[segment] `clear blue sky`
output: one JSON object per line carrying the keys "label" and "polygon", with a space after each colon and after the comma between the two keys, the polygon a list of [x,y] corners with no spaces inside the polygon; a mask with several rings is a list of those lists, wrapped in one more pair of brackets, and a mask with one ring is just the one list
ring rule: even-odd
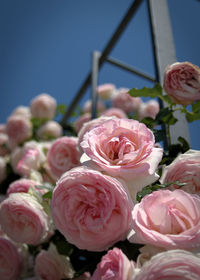
{"label": "clear blue sky", "polygon": [[[0,89],[1,99],[0,122],[4,122],[13,109],[20,105],[29,105],[30,100],[35,96],[43,92],[47,92],[56,98],[59,103],[69,104],[90,70],[91,64],[91,54],[93,50],[102,51],[112,34],[131,4],[133,0],[125,0],[121,1],[111,0],[17,0],[0,0]],[[196,0],[168,0],[169,9],[173,31],[177,57],[177,61],[189,61],[200,66],[200,31],[199,27],[200,1]],[[154,71],[151,42],[149,32],[146,0],[143,3],[123,34],[110,55],[116,58],[153,75]],[[99,83],[112,82],[118,87],[136,87],[151,86],[150,83],[106,63],[100,71]],[[200,149],[200,121],[190,125],[192,149]],[[82,102],[90,97],[89,89]]]}

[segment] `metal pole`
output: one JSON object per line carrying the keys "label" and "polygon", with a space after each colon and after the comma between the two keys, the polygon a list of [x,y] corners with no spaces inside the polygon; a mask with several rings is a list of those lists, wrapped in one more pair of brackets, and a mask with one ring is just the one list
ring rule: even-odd
{"label": "metal pole", "polygon": [[92,109],[92,119],[96,118],[97,116],[97,107],[98,97],[97,93],[98,75],[98,71],[99,63],[100,53],[96,51],[95,50],[92,54],[92,76],[91,91]]}
{"label": "metal pole", "polygon": [[[122,20],[104,49],[102,53],[101,59],[99,61],[99,68],[101,67],[106,57],[110,53],[117,42],[119,38],[127,26],[129,22],[137,10],[140,5],[142,1],[143,0],[135,0],[132,4]],[[75,108],[78,103],[87,89],[91,82],[91,72],[90,72],[84,81],[76,95],[69,107],[69,108],[65,113],[61,121],[61,125],[64,127],[66,122],[71,115]]]}
{"label": "metal pole", "polygon": [[[172,30],[170,22],[170,19],[167,2],[166,0],[148,0],[149,12],[150,16],[152,37],[154,44],[154,51],[155,61],[156,75],[159,82],[163,85],[163,79],[166,66],[175,62],[176,62],[176,57],[174,44]],[[184,116],[178,110],[175,114],[175,116],[178,120],[176,124],[170,127],[170,132],[171,140],[172,144],[177,143],[177,138],[180,136],[184,137],[190,144],[190,139],[188,126]]]}

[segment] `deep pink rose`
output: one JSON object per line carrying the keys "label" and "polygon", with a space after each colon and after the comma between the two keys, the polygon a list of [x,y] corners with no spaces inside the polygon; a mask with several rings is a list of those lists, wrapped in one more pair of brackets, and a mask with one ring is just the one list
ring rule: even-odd
{"label": "deep pink rose", "polygon": [[168,66],[165,71],[164,78],[164,84],[163,86],[165,91],[174,102],[179,104],[186,105],[192,104],[195,101],[200,100],[200,68],[188,62],[177,62],[173,64]]}
{"label": "deep pink rose", "polygon": [[116,108],[112,107],[112,108],[105,110],[101,116],[108,117],[112,117],[123,118],[127,118],[127,114],[121,109],[120,108]]}
{"label": "deep pink rose", "polygon": [[146,262],[139,273],[133,280],[151,280],[149,279],[156,280],[179,280],[177,279],[184,280],[199,280],[200,274],[200,257],[187,251],[181,250],[171,250],[158,254],[152,257],[150,261]]}
{"label": "deep pink rose", "polygon": [[137,112],[139,108],[142,101],[140,97],[133,97],[128,93],[129,89],[127,88],[120,88],[113,94],[112,99],[113,108],[114,107],[119,108],[123,110],[124,112],[128,113]]}
{"label": "deep pink rose", "polygon": [[16,280],[20,279],[20,276],[22,272],[23,266],[23,261],[22,257],[19,252],[17,247],[9,240],[7,238],[1,237],[0,238],[0,279],[3,280]]}
{"label": "deep pink rose", "polygon": [[115,85],[111,83],[108,83],[100,85],[97,87],[97,93],[100,98],[104,100],[109,100],[111,97],[113,93],[116,89]]}
{"label": "deep pink rose", "polygon": [[30,109],[33,116],[34,117],[38,118],[42,118],[53,119],[55,115],[56,111],[56,106],[57,104],[55,99],[51,96],[48,94],[44,93],[37,96],[31,101],[30,105]]}
{"label": "deep pink rose", "polygon": [[[185,185],[181,187],[181,189],[187,192],[200,195],[200,151],[196,150],[188,150],[186,153],[178,155],[176,159],[169,165],[165,167],[164,167],[162,175],[160,179],[160,183],[165,183],[178,181],[181,183],[185,183]],[[178,185],[173,184],[172,183],[168,188],[172,190],[180,187],[176,186]]]}
{"label": "deep pink rose", "polygon": [[30,188],[32,188],[36,191],[42,192],[43,193],[44,191],[40,189],[35,187],[41,185],[41,183],[34,181],[30,179],[22,178],[19,179],[14,181],[9,185],[9,186],[7,190],[7,195],[10,195],[11,193],[22,192],[26,193],[28,192]]}
{"label": "deep pink rose", "polygon": [[52,205],[52,215],[56,227],[65,237],[70,243],[75,244],[78,248],[93,251],[101,251],[107,249],[116,242],[126,238],[131,226],[131,213],[133,206],[133,204],[126,190],[119,181],[109,176],[104,175],[97,171],[96,171],[83,166],[72,169],[64,174],[57,183],[56,187],[53,192]]}
{"label": "deep pink rose", "polygon": [[97,168],[112,176],[122,178],[130,187],[129,189],[134,199],[137,191],[142,189],[145,186],[157,180],[160,177],[156,174],[156,170],[161,159],[163,152],[162,148],[156,148],[155,145],[154,135],[144,124],[132,119],[120,119],[116,118],[104,122],[93,128],[85,134],[81,143],[81,146],[85,154],[82,155],[81,162],[87,164],[93,168]]}
{"label": "deep pink rose", "polygon": [[169,191],[171,190],[160,190],[145,196],[140,203],[136,204],[132,213],[133,219],[133,231],[129,237],[129,242],[138,243],[150,244],[168,249],[192,249],[200,246],[200,199],[198,196],[189,194],[181,190]]}
{"label": "deep pink rose", "polygon": [[25,243],[34,245],[38,245],[40,242],[44,241],[48,234],[49,228],[49,219],[42,206],[34,197],[27,193],[13,193],[0,204],[0,224],[3,230],[13,241],[21,243]]}
{"label": "deep pink rose", "polygon": [[140,121],[141,120],[146,117],[152,117],[150,118],[155,119],[160,109],[160,107],[158,101],[154,100],[150,100],[150,101],[143,103],[141,105],[138,111],[138,116]]}
{"label": "deep pink rose", "polygon": [[10,141],[10,144],[11,148],[12,148],[20,144],[26,140],[28,140],[32,135],[32,125],[29,119],[21,115],[13,115],[7,119],[6,131]]}
{"label": "deep pink rose", "polygon": [[52,121],[48,121],[40,127],[37,131],[37,135],[40,139],[45,140],[49,140],[57,138],[62,136],[63,134],[63,130],[61,126],[58,122],[51,120]]}
{"label": "deep pink rose", "polygon": [[61,255],[58,252],[54,244],[52,242],[47,250],[41,250],[37,256],[36,256],[34,269],[36,276],[39,276],[41,280],[55,280],[68,279],[73,277],[74,273],[69,259],[67,256]]}
{"label": "deep pink rose", "polygon": [[80,154],[77,149],[78,139],[77,137],[64,136],[55,140],[49,150],[47,154],[47,158],[50,169],[51,174],[52,172],[52,178],[53,176],[56,180],[65,172],[76,166],[80,165]]}
{"label": "deep pink rose", "polygon": [[113,249],[108,251],[106,255],[103,256],[101,261],[98,265],[91,278],[91,280],[100,280],[104,279],[115,280],[129,280],[133,279],[134,271],[134,266],[133,264],[120,249],[116,248]]}

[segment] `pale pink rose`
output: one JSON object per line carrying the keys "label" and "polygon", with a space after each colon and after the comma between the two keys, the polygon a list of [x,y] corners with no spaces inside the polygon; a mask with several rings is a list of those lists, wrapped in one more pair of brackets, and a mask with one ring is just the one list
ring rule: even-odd
{"label": "pale pink rose", "polygon": [[44,241],[48,234],[49,228],[49,219],[42,206],[36,199],[36,198],[27,193],[21,193],[11,193],[8,198],[5,199],[0,205],[0,222],[2,229],[13,241],[21,243],[25,243],[34,245],[38,245],[39,243]]}
{"label": "pale pink rose", "polygon": [[[178,156],[177,157],[171,164],[165,167],[164,167],[162,175],[160,179],[161,184],[168,183],[178,181],[181,183],[185,183],[185,185],[181,187],[181,189],[187,192],[200,195],[200,151],[196,150],[190,150],[185,153]],[[178,185],[173,184],[172,183],[168,188],[172,190],[180,187],[176,186]]]}
{"label": "pale pink rose", "polygon": [[0,156],[0,184],[6,177],[6,164],[7,166],[5,158]]}
{"label": "pale pink rose", "polygon": [[133,232],[130,233],[129,237],[129,241],[135,243],[150,244],[168,249],[193,249],[200,246],[200,199],[198,196],[189,194],[181,190],[176,190],[172,191],[168,190],[160,190],[154,192],[151,194],[144,197],[141,202],[135,205],[132,215],[133,219]]}
{"label": "pale pink rose", "polygon": [[9,184],[7,191],[7,196],[11,194],[11,193],[15,193],[22,192],[26,193],[28,192],[30,188],[32,188],[36,191],[43,193],[44,191],[36,187],[41,185],[41,183],[34,181],[30,179],[21,178],[17,180],[16,180]]}
{"label": "pale pink rose", "polygon": [[168,66],[167,65],[164,76],[164,82],[163,87],[165,91],[172,100],[173,102],[184,105],[188,105],[193,103],[195,101],[200,100],[200,69],[199,67],[188,62],[177,62],[173,64]]}
{"label": "pale pink rose", "polygon": [[63,134],[63,130],[61,126],[58,122],[54,121],[48,121],[37,130],[37,135],[40,139],[45,140],[47,140],[57,138],[62,136]]}
{"label": "pale pink rose", "polygon": [[[88,100],[84,103],[83,108],[83,112],[86,113],[91,113],[92,109],[92,101],[90,100]],[[98,113],[102,113],[106,108],[103,102],[99,100],[97,102],[97,111]]]}
{"label": "pale pink rose", "polygon": [[23,154],[22,153],[22,148],[18,146],[19,147],[17,147],[11,152],[10,157],[10,163],[12,168],[14,172],[14,173],[18,173],[17,167],[18,163],[21,158]]}
{"label": "pale pink rose", "polygon": [[97,87],[97,93],[100,98],[104,100],[109,100],[116,89],[115,85],[111,83],[108,83],[100,85]]}
{"label": "pale pink rose", "polygon": [[132,96],[128,94],[129,89],[127,88],[119,88],[115,93],[112,98],[112,103],[114,108],[115,107],[122,109],[124,112],[128,113],[137,112],[137,111],[139,108],[142,101],[140,97],[132,97]]}
{"label": "pale pink rose", "polygon": [[65,237],[67,241],[75,245],[81,249],[86,249],[90,251],[102,251],[108,248],[118,241],[123,240],[126,238],[131,226],[131,212],[133,207],[133,203],[128,193],[121,183],[114,178],[105,175],[97,171],[82,166],[73,169],[63,174],[63,175],[57,183],[56,187],[53,192],[52,204],[51,205],[53,219],[56,227]]}
{"label": "pale pink rose", "polygon": [[121,109],[120,108],[116,108],[112,107],[112,108],[105,110],[101,116],[108,117],[114,117],[112,116],[119,118],[126,118],[128,117],[126,113]]}
{"label": "pale pink rose", "polygon": [[13,115],[7,119],[6,131],[12,146],[16,146],[29,139],[32,135],[32,125],[29,119],[28,119],[21,115]]}
{"label": "pale pink rose", "polygon": [[31,101],[30,105],[30,109],[33,117],[40,118],[53,119],[54,117],[55,116],[57,103],[55,99],[51,96],[48,94],[44,93],[37,96]]}
{"label": "pale pink rose", "polygon": [[54,244],[52,242],[47,250],[41,250],[37,256],[36,256],[34,269],[36,276],[39,276],[41,280],[58,280],[72,278],[74,274],[74,272],[69,259],[67,256],[61,255],[58,252]]}
{"label": "pale pink rose", "polygon": [[129,280],[133,279],[134,271],[134,267],[132,263],[121,250],[115,247],[114,249],[108,251],[107,254],[102,257],[101,261],[98,265],[91,278],[91,280],[100,280],[104,279],[115,280]]}
{"label": "pale pink rose", "polygon": [[151,101],[148,101],[144,103],[142,103],[138,111],[138,116],[140,121],[141,120],[146,117],[152,117],[150,118],[155,119],[160,109],[160,107],[158,101],[154,100],[149,100]]}
{"label": "pale pink rose", "polygon": [[85,154],[82,155],[81,162],[84,163],[93,168],[99,169],[112,176],[121,178],[126,181],[133,198],[135,199],[136,192],[140,190],[145,186],[157,180],[159,177],[156,172],[158,165],[162,158],[163,150],[155,147],[155,141],[153,133],[144,124],[132,119],[120,119],[116,118],[114,119],[105,121],[99,125],[95,127],[85,134],[81,143],[81,146]]}
{"label": "pale pink rose", "polygon": [[140,253],[137,258],[137,268],[141,268],[144,264],[145,262],[149,261],[152,257],[153,256],[159,253],[166,251],[166,249],[164,248],[157,247],[149,244],[144,246],[140,248],[139,249]]}
{"label": "pale pink rose", "polygon": [[77,137],[64,136],[55,140],[52,145],[47,154],[47,158],[49,167],[53,177],[57,179],[65,172],[76,166],[80,165],[80,155],[77,149],[78,139]]}
{"label": "pale pink rose", "polygon": [[83,138],[84,134],[96,126],[100,124],[106,120],[113,118],[115,117],[108,117],[103,116],[96,118],[85,123],[84,123],[82,127],[78,133],[78,149],[82,155],[83,151],[80,145],[80,144],[83,140]]}
{"label": "pale pink rose", "polygon": [[141,270],[138,274],[133,280],[151,280],[149,279],[156,280],[169,280],[171,279],[176,280],[180,279],[181,280],[199,280],[200,274],[200,259],[199,255],[195,255],[190,252],[182,250],[171,250],[155,255],[150,261],[145,263]]}
{"label": "pale pink rose", "polygon": [[91,113],[85,113],[79,117],[77,117],[79,118],[75,120],[74,124],[74,128],[77,133],[79,133],[79,132],[85,123],[91,120]]}
{"label": "pale pink rose", "polygon": [[18,107],[13,111],[11,115],[21,115],[28,119],[32,118],[31,117],[31,115],[30,108],[25,106],[20,106]]}
{"label": "pale pink rose", "polygon": [[8,138],[7,134],[3,133],[0,132],[0,156],[4,156],[8,154],[9,152],[8,145],[7,147]]}
{"label": "pale pink rose", "polygon": [[0,133],[6,133],[6,124],[4,124],[0,123]]}
{"label": "pale pink rose", "polygon": [[0,279],[3,280],[16,280],[20,279],[20,276],[22,272],[23,266],[23,260],[19,252],[18,253],[18,249],[10,240],[6,239],[8,238],[0,237]]}

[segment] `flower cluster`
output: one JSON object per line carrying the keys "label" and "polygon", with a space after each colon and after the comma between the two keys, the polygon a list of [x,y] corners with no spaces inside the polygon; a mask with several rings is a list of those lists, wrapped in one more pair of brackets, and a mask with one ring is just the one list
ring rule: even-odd
{"label": "flower cluster", "polygon": [[[172,145],[167,137],[168,147],[164,149],[162,140],[170,134],[169,127],[177,121],[173,114],[177,109],[184,113],[188,121],[200,120],[200,69],[189,62],[182,62],[168,66],[164,74],[164,95],[161,86],[157,84],[152,88],[135,89],[117,88],[112,84],[104,84],[97,87],[98,101],[98,117],[91,121],[91,102],[87,101],[83,106],[82,113],[72,125],[63,128],[54,118],[62,106],[58,106],[55,99],[48,94],[41,94],[35,97],[27,107],[21,106],[15,109],[8,118],[6,123],[0,126],[0,279],[7,280],[29,279],[36,280],[88,279],[95,280],[105,279],[126,280],[175,279],[199,279],[200,267],[200,151],[191,149],[185,139],[179,136],[179,143]],[[156,96],[167,103],[168,107],[160,109]],[[169,132],[164,136],[162,128],[163,123]],[[146,101],[142,100],[141,96],[153,98]],[[187,105],[193,105],[189,111]]]}

